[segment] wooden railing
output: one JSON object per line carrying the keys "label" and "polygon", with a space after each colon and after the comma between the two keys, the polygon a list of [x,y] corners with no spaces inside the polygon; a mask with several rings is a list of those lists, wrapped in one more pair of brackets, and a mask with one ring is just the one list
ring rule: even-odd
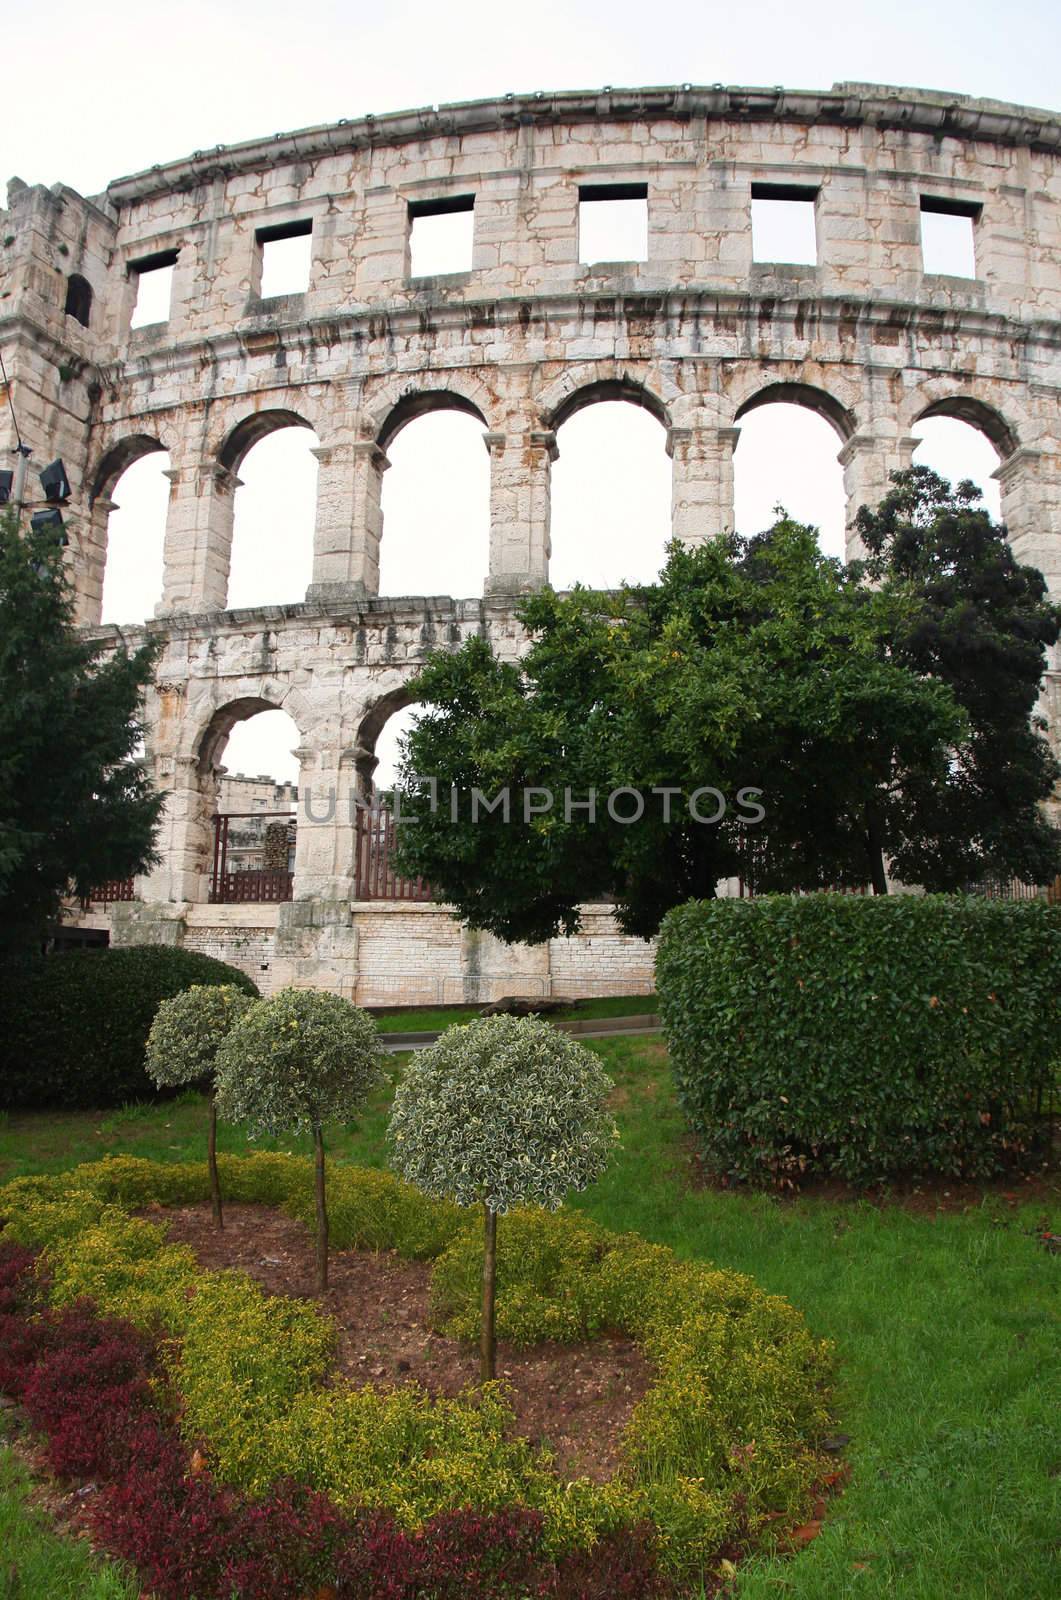
{"label": "wooden railing", "polygon": [[282,819],[287,823],[293,820],[290,813],[230,813],[216,816],[213,867],[211,879],[210,900],[211,904],[274,903],[290,901],[293,897],[294,874],[289,870],[269,868],[229,871],[230,824],[234,821],[254,820],[264,822]]}
{"label": "wooden railing", "polygon": [[432,899],[431,887],[420,879],[407,879],[395,872],[392,861],[396,839],[396,825],[390,813],[380,808],[358,809],[355,827],[354,898],[360,900],[392,900],[412,902],[426,902]]}
{"label": "wooden railing", "polygon": [[130,902],[135,898],[134,877],[129,877],[105,881],[94,887],[82,901],[83,908],[87,910],[93,904],[105,906],[114,903]]}

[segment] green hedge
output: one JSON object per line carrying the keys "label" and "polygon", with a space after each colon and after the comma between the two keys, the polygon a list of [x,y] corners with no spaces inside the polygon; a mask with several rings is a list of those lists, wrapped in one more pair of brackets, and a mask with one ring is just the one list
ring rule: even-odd
{"label": "green hedge", "polygon": [[11,1109],[40,1107],[97,1108],[157,1097],[157,1091],[144,1068],[145,1041],[159,1003],[195,984],[234,984],[256,997],[258,989],[245,974],[208,956],[173,947],[137,946],[115,949],[74,951],[53,955],[0,972],[0,1106]]}
{"label": "green hedge", "polygon": [[710,1168],[733,1177],[790,1180],[815,1172],[870,1183],[918,1172],[983,1177],[999,1172],[1031,1146],[1035,1107],[1053,1081],[1061,984],[1061,907],[958,896],[813,896],[691,903],[675,909],[664,920],[656,962],[661,1017],[683,1106]]}

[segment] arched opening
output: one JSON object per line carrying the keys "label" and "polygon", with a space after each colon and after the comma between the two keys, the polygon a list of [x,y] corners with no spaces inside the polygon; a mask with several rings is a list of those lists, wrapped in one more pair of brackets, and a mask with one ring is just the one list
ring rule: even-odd
{"label": "arched opening", "polygon": [[470,400],[446,391],[406,397],[392,412],[380,433],[379,443],[387,452],[390,465],[382,484],[383,533],[380,546],[379,594],[387,596],[422,595],[481,596],[489,563],[490,463],[483,441],[486,420]]}
{"label": "arched opening", "polygon": [[299,772],[298,751],[301,741],[297,726],[286,712],[257,698],[233,702],[215,713],[200,744],[198,768],[205,823],[210,832],[210,902],[219,904],[287,901],[293,897]]}
{"label": "arched opening", "polygon": [[75,273],[70,275],[67,281],[67,289],[65,305],[65,314],[72,317],[83,326],[87,328],[90,324],[93,293],[91,286],[85,278]]}
{"label": "arched opening", "polygon": [[380,698],[360,722],[355,756],[359,806],[355,831],[354,898],[424,901],[431,898],[430,887],[421,881],[402,878],[395,872],[392,862],[401,803],[392,798],[401,765],[401,741],[428,709],[424,703],[411,701],[408,690],[401,687]]}
{"label": "arched opening", "polygon": [[256,607],[302,601],[312,577],[318,463],[312,452],[318,441],[309,424],[293,412],[276,410],[259,413],[241,423],[229,436],[220,453],[221,464],[239,475],[233,508],[233,531],[227,599],[228,609]]}
{"label": "arched opening", "polygon": [[169,455],[157,440],[143,436],[124,442],[109,453],[97,472],[91,523],[96,537],[97,559],[102,558],[102,587],[100,620],[105,623],[136,623],[152,616],[163,592],[165,529],[170,496]]}
{"label": "arched opening", "polygon": [[920,441],[912,456],[915,464],[929,467],[955,486],[962,481],[971,480],[981,492],[985,506],[992,518],[999,521],[1001,514],[999,481],[993,476],[1000,462],[1017,448],[1016,438],[1000,416],[978,401],[960,398],[938,402],[927,408],[913,424],[912,434]]}
{"label": "arched opening", "polygon": [[798,385],[774,384],[761,391],[739,409],[740,432],[734,457],[734,510],[736,531],[747,536],[762,532],[775,522],[779,505],[791,517],[816,528],[823,554],[844,561],[846,504],[842,469],[837,458],[838,446],[854,433],[854,422],[847,410],[824,392]]}
{"label": "arched opening", "polygon": [[671,532],[671,464],[666,451],[667,412],[659,400],[638,385],[616,380],[591,385],[570,395],[554,413],[550,424],[557,430],[559,455],[552,468],[550,583],[560,591],[579,583],[595,588],[614,589],[624,582],[649,584],[660,573]]}

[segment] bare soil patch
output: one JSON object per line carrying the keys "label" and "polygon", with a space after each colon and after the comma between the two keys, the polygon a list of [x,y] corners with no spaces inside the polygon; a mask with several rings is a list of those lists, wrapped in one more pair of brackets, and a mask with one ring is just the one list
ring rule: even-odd
{"label": "bare soil patch", "polygon": [[[478,1382],[478,1352],[429,1328],[429,1264],[404,1260],[393,1252],[339,1251],[332,1254],[329,1267],[330,1291],[319,1301],[314,1292],[314,1241],[308,1228],[274,1209],[250,1204],[226,1205],[224,1230],[216,1230],[207,1204],[152,1209],[152,1219],[166,1221],[170,1240],[190,1245],[203,1267],[241,1269],[269,1293],[312,1299],[334,1319],[340,1330],[334,1377],[384,1388],[416,1383],[432,1395],[452,1397]],[[631,1339],[602,1337],[590,1343],[574,1345],[545,1342],[524,1351],[498,1343],[497,1374],[508,1386],[517,1434],[550,1447],[563,1477],[586,1476],[600,1483],[612,1477],[620,1462],[620,1438],[633,1410],[652,1382],[652,1369]]]}

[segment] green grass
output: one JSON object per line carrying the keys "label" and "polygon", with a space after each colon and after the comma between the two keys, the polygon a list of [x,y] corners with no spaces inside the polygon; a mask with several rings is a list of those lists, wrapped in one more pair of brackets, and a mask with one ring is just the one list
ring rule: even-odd
{"label": "green grass", "polygon": [[[474,1006],[452,1006],[437,1008],[415,1008],[379,1014],[375,1019],[381,1032],[440,1031],[454,1024],[472,1020],[481,1014],[481,1008]],[[609,996],[575,1002],[551,1013],[552,1017],[589,1019],[655,1013],[658,1006],[658,996],[652,995]]]}
{"label": "green grass", "polygon": [[[45,1514],[30,1502],[30,1480],[14,1451],[0,1447],[0,1597],[4,1600],[134,1600],[141,1590],[119,1567],[95,1558],[84,1543],[54,1533]],[[0,1424],[0,1443],[4,1435]]]}
{"label": "green grass", "polygon": [[[765,1195],[696,1191],[689,1186],[684,1134],[660,1043],[622,1038],[592,1044],[617,1082],[617,1108],[624,1144],[606,1178],[574,1203],[611,1228],[632,1229],[669,1245],[681,1256],[706,1258],[747,1273],[801,1307],[814,1331],[835,1341],[840,1364],[837,1428],[850,1436],[851,1483],[831,1508],[821,1536],[795,1559],[759,1559],[743,1569],[737,1589],[740,1600],[886,1600],[1046,1600],[1061,1590],[1057,1558],[1057,1440],[1050,1427],[1057,1400],[1056,1326],[1051,1291],[1058,1265],[1032,1236],[1043,1208],[993,1197],[964,1212],[925,1214],[863,1202],[783,1201]],[[113,1150],[170,1160],[201,1154],[206,1129],[202,1105],[188,1096],[175,1104],[108,1115],[13,1115],[0,1130],[0,1175],[56,1170]],[[384,1164],[389,1089],[377,1096],[357,1126],[330,1129],[331,1154],[372,1166]],[[222,1130],[222,1149],[248,1148],[236,1131]],[[268,1147],[309,1151],[305,1141],[271,1141]],[[402,1069],[397,1057],[388,1066],[391,1081]]]}

